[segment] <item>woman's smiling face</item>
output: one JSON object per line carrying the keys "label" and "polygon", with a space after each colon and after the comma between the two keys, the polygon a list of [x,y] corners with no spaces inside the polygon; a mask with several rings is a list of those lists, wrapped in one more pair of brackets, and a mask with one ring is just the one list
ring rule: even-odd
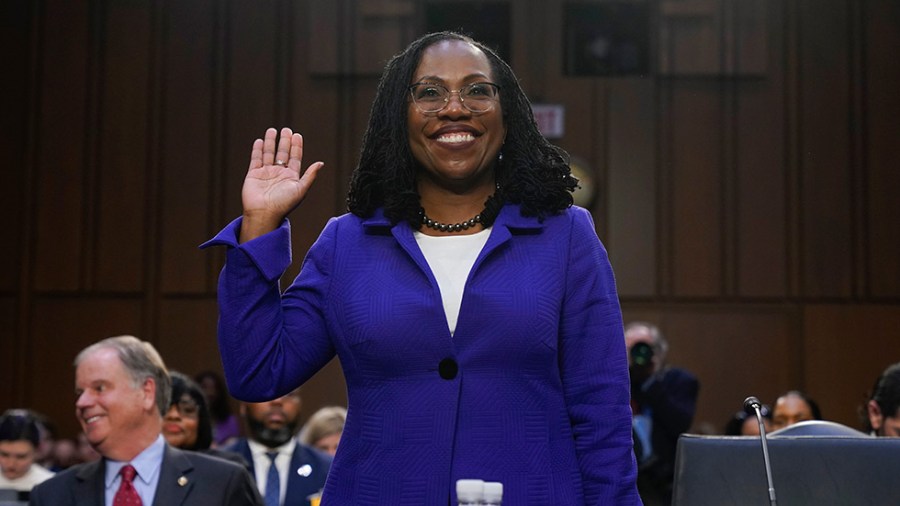
{"label": "woman's smiling face", "polygon": [[[422,113],[410,97],[408,108],[409,141],[413,155],[425,171],[419,175],[421,181],[428,180],[439,186],[462,190],[486,183],[493,185],[493,166],[505,139],[506,131],[499,99],[485,112],[474,113],[465,107],[457,93],[451,93],[448,103],[441,111],[429,113]],[[422,83],[437,84],[454,91],[474,83],[493,82],[493,73],[487,56],[475,46],[461,40],[444,40],[427,48],[424,52],[410,84]]]}

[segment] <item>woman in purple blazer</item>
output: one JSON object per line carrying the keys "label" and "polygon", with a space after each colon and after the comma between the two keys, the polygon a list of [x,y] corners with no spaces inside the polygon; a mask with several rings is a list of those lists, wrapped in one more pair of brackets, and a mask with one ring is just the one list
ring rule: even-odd
{"label": "woman in purple blazer", "polygon": [[588,211],[572,206],[573,178],[564,152],[548,143],[538,132],[529,103],[510,68],[493,51],[467,37],[445,32],[423,36],[389,62],[381,79],[348,198],[350,214],[332,219],[307,254],[299,276],[282,295],[277,281],[291,262],[288,215],[303,199],[323,165],[319,161],[302,170],[302,137],[285,128],[255,141],[242,193],[243,215],[206,244],[228,245],[227,262],[220,279],[219,343],[230,392],[246,401],[261,401],[283,395],[308,379],[337,354],[347,380],[349,407],[346,425],[323,495],[323,505],[393,504],[422,506],[455,504],[455,480],[469,478],[503,482],[505,505],[639,505],[631,430],[630,392],[621,315],[612,271]]}

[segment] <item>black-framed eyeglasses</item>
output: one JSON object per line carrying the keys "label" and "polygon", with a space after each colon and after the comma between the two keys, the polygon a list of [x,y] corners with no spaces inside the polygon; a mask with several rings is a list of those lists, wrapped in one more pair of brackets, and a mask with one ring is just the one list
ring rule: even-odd
{"label": "black-framed eyeglasses", "polygon": [[465,108],[474,113],[484,113],[493,108],[498,98],[500,87],[496,84],[488,82],[477,82],[466,85],[458,90],[450,90],[441,84],[417,83],[410,86],[409,91],[418,110],[424,113],[436,113],[444,109],[449,103],[450,97],[453,93],[457,93],[462,104]]}

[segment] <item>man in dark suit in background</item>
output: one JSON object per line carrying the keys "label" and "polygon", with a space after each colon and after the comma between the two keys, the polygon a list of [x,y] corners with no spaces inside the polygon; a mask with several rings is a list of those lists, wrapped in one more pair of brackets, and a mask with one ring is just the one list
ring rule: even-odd
{"label": "man in dark suit in background", "polygon": [[103,340],[82,350],[76,358],[76,415],[88,440],[103,458],[98,461],[72,467],[34,488],[31,495],[31,504],[37,506],[134,506],[258,506],[262,503],[249,474],[238,464],[196,453],[182,451],[167,445],[161,433],[162,418],[169,405],[170,379],[163,361],[151,344],[130,336],[120,336]]}
{"label": "man in dark suit in background", "polygon": [[332,460],[330,456],[300,443],[294,438],[299,426],[302,399],[298,389],[275,400],[258,403],[241,403],[241,412],[250,434],[250,438],[241,438],[228,449],[242,455],[250,464],[260,492],[264,497],[266,506],[307,506],[311,504],[309,497],[322,492]]}
{"label": "man in dark suit in background", "polygon": [[658,327],[646,322],[632,322],[625,327],[625,338],[629,356],[634,424],[635,450],[638,463],[638,487],[644,504],[648,506],[671,504],[675,459],[678,437],[690,429],[696,409],[699,383],[694,375],[683,369],[667,366],[666,359],[668,343]]}

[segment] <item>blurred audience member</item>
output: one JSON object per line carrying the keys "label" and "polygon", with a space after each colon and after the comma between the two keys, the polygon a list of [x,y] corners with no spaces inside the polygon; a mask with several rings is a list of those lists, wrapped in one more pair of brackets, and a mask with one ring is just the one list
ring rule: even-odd
{"label": "blurred audience member", "polygon": [[176,371],[169,371],[172,382],[172,391],[169,407],[163,419],[162,433],[165,438],[170,445],[184,450],[197,451],[236,462],[246,467],[249,465],[244,458],[233,452],[211,448],[213,432],[211,418],[204,393],[198,385],[189,377]]}
{"label": "blurred audience member", "polygon": [[56,424],[44,414],[32,410],[28,410],[36,419],[40,433],[39,443],[36,449],[34,462],[39,464],[46,468],[50,469],[54,465],[53,456],[53,451],[55,446],[57,430]]}
{"label": "blurred audience member", "polygon": [[326,406],[315,412],[304,425],[299,434],[300,442],[334,456],[336,452],[346,419],[347,411],[343,406]]}
{"label": "blurred audience member", "polygon": [[772,430],[778,430],[802,421],[815,420],[823,420],[821,412],[816,402],[802,392],[797,390],[791,390],[778,397],[774,405],[772,419]]}
{"label": "blurred audience member", "polygon": [[[755,413],[742,410],[734,414],[730,420],[726,424],[724,434],[732,436],[760,436],[759,424]],[[764,427],[767,433],[771,430],[772,426],[771,421],[771,409],[766,405],[760,406],[760,412],[762,416]]]}
{"label": "blurred audience member", "polygon": [[864,409],[865,413],[864,422],[866,432],[883,437],[900,437],[900,363],[895,363],[884,370],[874,386]]}
{"label": "blurred audience member", "polygon": [[101,456],[88,441],[86,434],[83,431],[78,434],[77,438],[78,458],[81,463],[87,463],[99,460]]}
{"label": "blurred audience member", "polygon": [[56,439],[52,454],[53,456],[50,470],[57,472],[80,463],[78,452],[77,444],[74,440],[66,438]]}
{"label": "blurred audience member", "polygon": [[625,327],[625,340],[629,355],[632,399],[634,418],[633,429],[638,466],[638,485],[641,497],[646,505],[670,504],[677,443],[679,436],[690,429],[695,412],[699,388],[697,377],[684,369],[667,366],[668,343],[658,327],[646,322],[632,322]]}
{"label": "blurred audience member", "polygon": [[229,445],[242,435],[238,419],[233,413],[230,403],[230,397],[224,380],[218,373],[208,370],[197,374],[194,379],[201,388],[207,400],[211,416],[213,429],[213,447],[219,447]]}
{"label": "blurred audience member", "polygon": [[240,407],[241,414],[249,430],[249,438],[240,438],[230,450],[238,452],[249,462],[259,490],[264,497],[266,506],[310,506],[312,502],[308,498],[321,492],[332,461],[331,457],[299,442],[294,437],[298,428],[302,404],[300,393],[298,389],[286,395],[270,401],[258,403],[242,403]]}
{"label": "blurred audience member", "polygon": [[4,412],[0,419],[0,477],[0,489],[8,489],[27,492],[40,483],[52,477],[54,473],[35,462],[36,451],[40,443],[40,427],[36,417],[26,410],[15,409]]}

